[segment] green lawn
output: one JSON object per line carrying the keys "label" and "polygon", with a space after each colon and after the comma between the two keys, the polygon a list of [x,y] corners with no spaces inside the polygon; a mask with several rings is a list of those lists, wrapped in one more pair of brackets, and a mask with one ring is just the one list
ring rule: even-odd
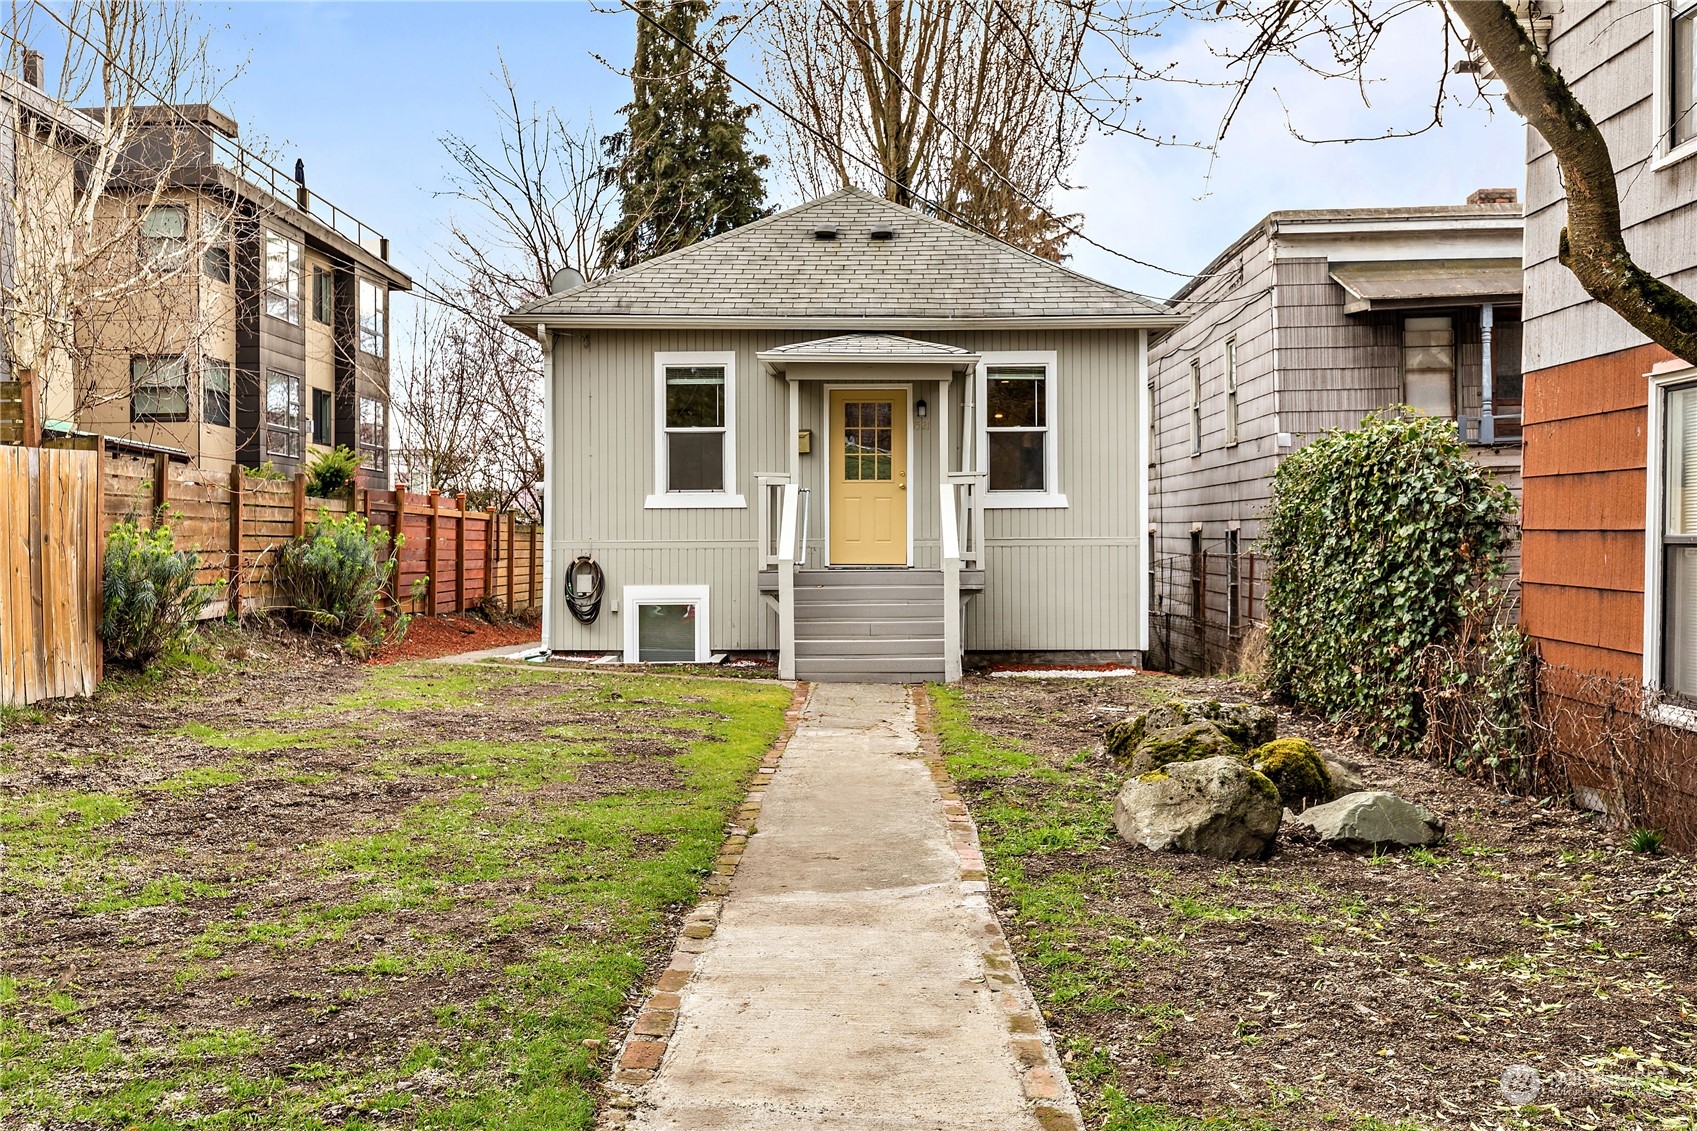
{"label": "green lawn", "polygon": [[790,691],[764,682],[421,664],[376,669],[312,663],[205,672],[110,693],[94,704],[7,718],[0,740],[0,839],[4,840],[0,982],[0,1124],[164,1129],[183,1126],[588,1128],[626,998],[669,949],[678,911],[694,901],[755,766],[780,732]]}

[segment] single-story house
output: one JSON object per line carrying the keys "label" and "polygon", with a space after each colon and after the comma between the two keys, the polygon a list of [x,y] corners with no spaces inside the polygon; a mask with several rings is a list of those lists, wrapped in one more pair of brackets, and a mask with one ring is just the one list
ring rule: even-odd
{"label": "single-story house", "polygon": [[629,661],[707,661],[714,653],[775,653],[786,678],[916,680],[957,678],[967,652],[1008,658],[1140,660],[1147,643],[1145,390],[1148,334],[1183,321],[1167,306],[856,189],[845,189],[598,281],[574,286],[511,313],[509,323],[537,336],[548,354],[545,647],[557,652],[621,653]]}

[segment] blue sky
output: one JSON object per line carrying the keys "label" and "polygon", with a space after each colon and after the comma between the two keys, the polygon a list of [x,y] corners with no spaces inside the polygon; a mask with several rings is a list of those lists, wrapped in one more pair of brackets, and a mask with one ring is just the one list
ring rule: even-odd
{"label": "blue sky", "polygon": [[[491,137],[489,103],[500,52],[525,97],[556,107],[569,120],[613,127],[629,86],[593,56],[626,63],[635,40],[632,16],[597,12],[586,3],[417,3],[258,2],[201,4],[201,15],[214,32],[214,59],[226,70],[242,69],[223,93],[222,105],[240,121],[244,137],[268,143],[286,169],[303,156],[314,191],[390,236],[398,264],[422,273],[437,250],[450,202],[436,195],[444,185],[444,155],[437,138],[450,130],[476,141]],[[1198,270],[1240,232],[1274,208],[1457,203],[1474,187],[1522,184],[1525,130],[1513,114],[1477,105],[1447,109],[1445,127],[1411,140],[1317,146],[1293,138],[1286,120],[1314,135],[1375,134],[1424,119],[1439,58],[1435,17],[1417,17],[1392,32],[1375,57],[1371,107],[1362,107],[1349,85],[1272,72],[1239,116],[1211,173],[1203,155],[1120,137],[1094,137],[1087,143],[1073,177],[1083,187],[1060,202],[1085,214],[1084,231],[1107,245],[1177,270]],[[1155,91],[1142,110],[1163,132],[1210,134],[1221,104],[1218,93],[1170,87]],[[1178,280],[1077,245],[1072,266],[1105,280],[1159,295],[1171,293]],[[1208,67],[1209,38],[1198,31],[1162,41],[1150,50]],[[738,56],[732,69],[752,82],[762,74],[758,60]],[[774,201],[794,204],[794,194],[774,176]]]}

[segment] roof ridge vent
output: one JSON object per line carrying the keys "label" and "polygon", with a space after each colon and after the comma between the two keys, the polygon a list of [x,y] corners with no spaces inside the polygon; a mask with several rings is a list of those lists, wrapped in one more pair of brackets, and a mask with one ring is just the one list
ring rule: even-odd
{"label": "roof ridge vent", "polygon": [[834,224],[817,224],[813,230],[814,240],[827,242],[834,241],[838,238],[839,227]]}
{"label": "roof ridge vent", "polygon": [[872,225],[869,230],[869,238],[874,241],[889,241],[895,239],[895,231],[892,225],[886,222],[879,222]]}

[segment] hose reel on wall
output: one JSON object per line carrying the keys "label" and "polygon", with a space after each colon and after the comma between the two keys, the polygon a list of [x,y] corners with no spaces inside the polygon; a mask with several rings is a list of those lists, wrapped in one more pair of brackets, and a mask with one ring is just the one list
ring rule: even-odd
{"label": "hose reel on wall", "polygon": [[583,554],[576,557],[566,571],[565,584],[565,598],[568,609],[577,621],[583,624],[592,624],[598,619],[604,593],[605,579],[603,571],[592,555]]}

